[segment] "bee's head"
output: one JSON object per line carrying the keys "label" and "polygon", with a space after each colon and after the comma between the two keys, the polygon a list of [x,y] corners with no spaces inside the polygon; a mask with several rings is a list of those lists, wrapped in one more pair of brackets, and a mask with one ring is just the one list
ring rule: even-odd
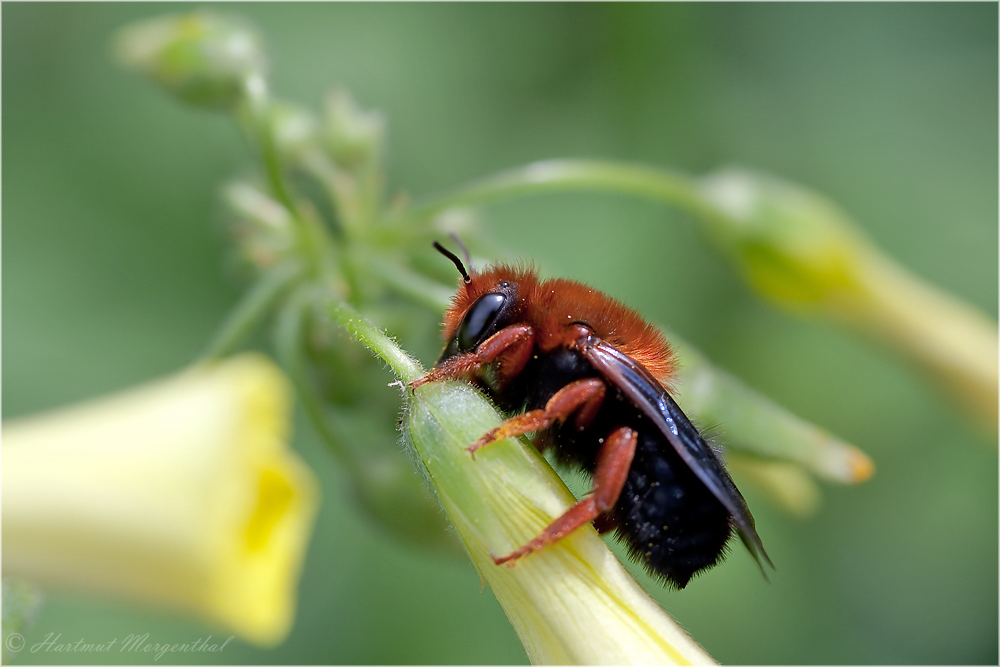
{"label": "bee's head", "polygon": [[[434,247],[454,262],[462,276],[462,282],[445,316],[444,331],[446,346],[440,361],[462,353],[473,351],[488,338],[502,329],[518,321],[521,298],[523,294],[522,286],[526,283],[537,282],[534,272],[528,269],[498,265],[490,267],[480,273],[471,270],[467,271],[462,260],[435,241]],[[463,245],[462,249],[468,262],[468,254]]]}

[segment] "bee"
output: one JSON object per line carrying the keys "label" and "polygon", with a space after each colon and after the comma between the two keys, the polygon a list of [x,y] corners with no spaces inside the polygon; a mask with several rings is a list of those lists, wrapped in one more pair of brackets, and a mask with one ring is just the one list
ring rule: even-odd
{"label": "bee", "polygon": [[668,586],[682,590],[692,577],[723,560],[731,536],[737,533],[764,573],[763,562],[771,565],[745,501],[716,452],[678,406],[667,390],[676,371],[673,352],[660,332],[629,307],[581,283],[563,279],[542,280],[531,268],[498,264],[476,273],[463,246],[469,271],[457,256],[435,241],[434,247],[456,265],[463,279],[443,322],[445,349],[433,369],[410,386],[446,379],[465,379],[475,384],[511,417],[467,447],[471,453],[493,442],[533,432],[539,450],[552,449],[558,462],[583,468],[593,479],[593,489],[524,546],[493,561],[511,564],[592,522],[603,532],[614,529],[632,557]]}

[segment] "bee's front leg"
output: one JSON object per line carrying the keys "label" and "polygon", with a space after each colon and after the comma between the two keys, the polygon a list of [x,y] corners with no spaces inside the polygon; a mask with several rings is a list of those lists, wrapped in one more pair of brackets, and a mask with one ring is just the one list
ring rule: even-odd
{"label": "bee's front leg", "polygon": [[534,345],[535,334],[533,329],[526,325],[513,325],[502,329],[479,345],[474,351],[454,356],[440,362],[424,376],[410,383],[410,387],[412,391],[425,383],[448,379],[462,379],[487,364],[499,362],[498,374],[499,378],[508,379],[515,376],[522,371],[530,358]]}

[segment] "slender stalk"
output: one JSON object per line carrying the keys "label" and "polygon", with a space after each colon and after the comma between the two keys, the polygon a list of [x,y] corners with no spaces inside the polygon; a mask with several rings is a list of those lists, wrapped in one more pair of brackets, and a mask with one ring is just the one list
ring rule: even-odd
{"label": "slender stalk", "polygon": [[268,177],[269,183],[277,199],[294,214],[295,204],[285,184],[274,140],[269,128],[265,124],[260,133],[262,158]]}
{"label": "slender stalk", "polygon": [[318,149],[304,151],[299,160],[301,166],[322,188],[326,198],[326,202],[333,212],[333,218],[330,222],[332,230],[342,238],[348,234],[345,228],[349,224],[350,210],[343,200],[345,195],[343,184],[343,175],[339,174],[338,169],[325,153]]}
{"label": "slender stalk", "polygon": [[293,287],[302,275],[302,269],[299,263],[288,261],[264,273],[232,310],[213,339],[201,355],[202,360],[219,359],[232,354],[247,337],[259,326],[261,322],[286,293]]}
{"label": "slender stalk", "polygon": [[308,417],[322,438],[339,461],[349,469],[356,469],[358,461],[354,451],[345,444],[346,439],[326,420],[322,406],[322,400],[315,391],[315,387],[308,377],[303,352],[304,329],[303,322],[308,304],[304,291],[300,289],[286,304],[279,314],[274,334],[276,354],[295,386],[297,395]]}
{"label": "slender stalk", "polygon": [[332,297],[327,293],[313,292],[312,301],[322,314],[347,332],[389,365],[392,371],[405,383],[411,382],[422,376],[425,371],[420,363],[400,348],[393,339],[361,315],[353,308],[347,304]]}
{"label": "slender stalk", "polygon": [[250,141],[259,151],[273,194],[288,210],[294,216],[296,207],[285,183],[280,161],[273,135],[272,125],[268,119],[269,95],[266,81],[261,74],[252,74],[243,79],[244,96],[240,107],[234,115],[239,126]]}
{"label": "slender stalk", "polygon": [[418,204],[408,213],[408,217],[424,219],[450,208],[476,205],[533,194],[566,191],[607,191],[640,196],[672,204],[700,215],[711,215],[715,211],[700,196],[695,180],[680,173],[649,167],[612,162],[580,160],[552,160],[534,163],[485,178],[453,192]]}

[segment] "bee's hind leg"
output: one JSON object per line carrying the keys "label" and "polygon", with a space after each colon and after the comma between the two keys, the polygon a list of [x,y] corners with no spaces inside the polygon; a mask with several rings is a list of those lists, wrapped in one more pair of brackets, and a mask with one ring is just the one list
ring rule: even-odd
{"label": "bee's hind leg", "polygon": [[614,431],[606,440],[598,453],[597,466],[594,475],[594,489],[591,494],[578,501],[561,516],[554,521],[535,538],[520,548],[505,556],[492,558],[496,564],[507,563],[512,566],[514,561],[561,539],[583,525],[592,522],[613,508],[624,486],[635,451],[639,433],[628,427],[621,427]]}

